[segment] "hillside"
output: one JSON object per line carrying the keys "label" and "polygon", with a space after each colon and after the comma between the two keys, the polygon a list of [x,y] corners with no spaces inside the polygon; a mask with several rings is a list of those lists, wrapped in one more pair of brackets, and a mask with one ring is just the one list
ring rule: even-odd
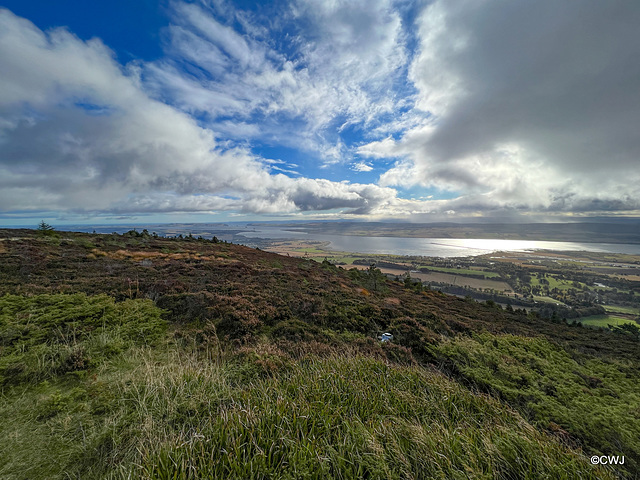
{"label": "hillside", "polygon": [[[329,264],[271,254],[254,249],[202,239],[169,239],[136,232],[119,236],[23,230],[0,230],[0,435],[7,440],[0,447],[0,478],[431,478],[635,478],[640,464],[640,341],[631,334],[597,331],[547,320],[386,280],[377,270],[347,271]],[[624,455],[625,464],[607,467],[590,465],[590,455]],[[376,337],[387,330],[395,335],[392,343],[381,344]]]}

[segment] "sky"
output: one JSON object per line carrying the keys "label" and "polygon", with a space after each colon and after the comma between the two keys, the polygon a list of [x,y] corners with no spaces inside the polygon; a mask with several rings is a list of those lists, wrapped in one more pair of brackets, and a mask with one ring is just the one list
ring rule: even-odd
{"label": "sky", "polygon": [[516,2],[504,0],[279,0],[269,2],[214,0],[60,1],[0,0],[0,225],[27,225],[44,219],[53,224],[195,222],[275,220],[532,221],[576,221],[592,218],[640,218],[640,3],[596,0]]}

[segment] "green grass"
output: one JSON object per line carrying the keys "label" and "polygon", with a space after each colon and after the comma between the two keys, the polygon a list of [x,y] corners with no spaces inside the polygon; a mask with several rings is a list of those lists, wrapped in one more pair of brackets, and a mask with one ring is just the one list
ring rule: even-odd
{"label": "green grass", "polygon": [[160,318],[161,311],[149,300],[128,300],[118,303],[106,295],[89,297],[83,294],[66,295],[58,294],[27,297],[12,295],[0,296],[0,385],[9,385],[46,380],[64,374],[81,375],[89,368],[135,344],[145,343],[164,334],[167,323]]}
{"label": "green grass", "polygon": [[354,261],[360,258],[361,257],[349,256],[329,256],[328,259],[333,263],[343,263],[348,265],[352,265]]}
{"label": "green grass", "polygon": [[[0,477],[4,479],[130,478],[161,479],[215,478],[241,479],[278,478],[402,479],[406,478],[557,479],[614,478],[607,470],[592,466],[584,455],[534,427],[500,400],[473,392],[432,368],[390,363],[340,349],[342,353],[321,357],[308,354],[294,360],[267,340],[238,352],[223,351],[213,336],[209,343],[200,343],[186,332],[160,335],[164,327],[157,309],[144,300],[115,303],[106,297],[44,295],[29,297],[2,296],[1,357],[24,362],[31,368],[29,377],[17,374],[4,363],[0,410]],[[81,346],[88,360],[69,369],[51,368],[50,357],[36,355],[36,361],[26,360],[42,345],[55,350]]]}
{"label": "green grass", "polygon": [[542,338],[528,338],[510,335],[477,334],[470,337],[461,337],[445,341],[434,349],[446,362],[450,362],[459,374],[482,389],[496,394],[525,413],[537,427],[553,430],[560,428],[581,439],[586,454],[625,455],[627,472],[637,472],[640,461],[640,439],[637,434],[640,429],[640,376],[635,366],[624,361],[604,360],[572,354]]}
{"label": "green grass", "polygon": [[58,294],[26,297],[11,295],[0,296],[0,438],[0,479],[34,478],[83,478],[79,472],[93,464],[105,474],[113,465],[112,446],[123,439],[118,432],[120,420],[108,415],[119,403],[117,385],[113,381],[113,372],[127,370],[132,351],[137,351],[166,337],[166,322],[160,318],[161,311],[148,300],[128,300],[118,303],[104,295],[90,297],[83,294],[63,295]]}
{"label": "green grass", "polygon": [[541,296],[534,295],[533,297],[535,301],[540,302],[548,303],[557,304],[564,306],[566,306],[567,305],[558,300],[549,297]]}
{"label": "green grass", "polygon": [[[199,478],[374,478],[385,479],[420,478],[595,478],[597,472],[581,457],[534,430],[516,414],[494,400],[475,395],[443,376],[417,367],[393,367],[368,358],[343,356],[326,359],[309,359],[293,366],[284,374],[232,389],[228,380],[218,372],[206,373],[201,383],[197,373],[186,382],[179,376],[178,385],[191,385],[190,397],[209,411],[207,415],[189,419],[166,442],[150,444],[142,463],[144,474],[152,478],[188,478],[191,471]],[[153,395],[171,390],[163,370],[144,372]],[[155,401],[142,394],[134,405],[144,405]],[[213,374],[213,383],[207,380]]]}
{"label": "green grass", "polygon": [[464,275],[483,275],[487,278],[495,278],[500,277],[500,274],[490,271],[480,270],[449,268],[443,267],[423,266],[431,271],[438,272],[455,274]]}
{"label": "green grass", "polygon": [[605,328],[609,325],[621,325],[627,323],[638,325],[634,320],[626,317],[622,317],[613,315],[592,315],[594,316],[583,317],[578,319],[584,326],[601,327],[605,327]]}
{"label": "green grass", "polygon": [[619,306],[617,305],[606,305],[605,308],[608,312],[620,313],[624,313],[636,315],[640,315],[640,307]]}
{"label": "green grass", "polygon": [[542,286],[540,287],[548,286],[549,290],[553,290],[555,287],[559,290],[568,290],[573,288],[579,290],[583,288],[584,284],[578,281],[578,287],[574,286],[573,281],[567,280],[558,280],[555,276],[548,275],[544,278],[550,283],[548,285],[540,283],[539,279],[535,275],[531,277],[530,285],[535,286]]}
{"label": "green grass", "polygon": [[250,365],[169,349],[165,354],[139,348],[128,352],[119,362],[98,372],[95,380],[85,386],[43,385],[8,396],[2,403],[3,456],[9,460],[0,470],[3,479],[20,478],[26,473],[31,478],[242,478],[375,478],[382,479],[423,478],[550,478],[609,478],[605,472],[591,466],[586,458],[539,432],[498,401],[472,393],[442,375],[417,367],[392,366],[364,357],[307,358],[276,375],[256,378]]}

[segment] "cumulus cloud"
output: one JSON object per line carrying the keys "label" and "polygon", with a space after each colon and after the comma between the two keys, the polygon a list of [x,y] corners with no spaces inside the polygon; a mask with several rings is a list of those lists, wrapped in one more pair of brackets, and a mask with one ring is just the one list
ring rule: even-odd
{"label": "cumulus cloud", "polygon": [[[0,8],[0,56],[3,72],[0,82],[0,209],[6,212],[42,210],[127,213],[232,210],[250,212],[286,212],[342,208],[355,213],[372,211],[395,196],[395,190],[382,187],[273,175],[263,161],[242,148],[218,144],[212,131],[198,125],[190,115],[148,96],[141,75],[144,66],[134,63],[125,67],[118,64],[110,50],[97,39],[84,42],[62,28],[44,33],[27,20],[17,17],[7,10]],[[227,28],[207,29],[209,37],[216,40],[227,55],[241,61],[252,62],[254,52]]]}
{"label": "cumulus cloud", "polygon": [[640,119],[640,64],[636,60],[640,54],[640,7],[631,3],[590,1],[565,3],[548,0],[532,2],[437,0],[425,8],[418,21],[420,48],[411,66],[410,77],[420,92],[415,107],[431,114],[430,124],[406,130],[400,141],[383,140],[361,147],[360,152],[372,156],[402,157],[394,168],[381,176],[381,185],[423,185],[459,192],[465,197],[456,201],[477,208],[513,208],[522,210],[565,211],[588,209],[599,210],[634,210],[638,208],[640,172],[640,137],[636,132]]}

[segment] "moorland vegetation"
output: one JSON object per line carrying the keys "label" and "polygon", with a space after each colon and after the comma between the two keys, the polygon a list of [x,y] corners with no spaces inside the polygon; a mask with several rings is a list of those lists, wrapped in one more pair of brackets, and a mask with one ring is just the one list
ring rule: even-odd
{"label": "moorland vegetation", "polygon": [[[286,257],[206,238],[163,238],[145,231],[108,235],[0,229],[0,478],[174,478],[505,478],[637,478],[640,462],[640,342],[631,332],[595,330],[451,296],[412,283],[390,281],[375,268],[349,271],[325,262]],[[590,455],[624,455],[625,464],[607,467],[590,464]],[[377,338],[383,332],[393,333],[394,341],[382,344]]]}

